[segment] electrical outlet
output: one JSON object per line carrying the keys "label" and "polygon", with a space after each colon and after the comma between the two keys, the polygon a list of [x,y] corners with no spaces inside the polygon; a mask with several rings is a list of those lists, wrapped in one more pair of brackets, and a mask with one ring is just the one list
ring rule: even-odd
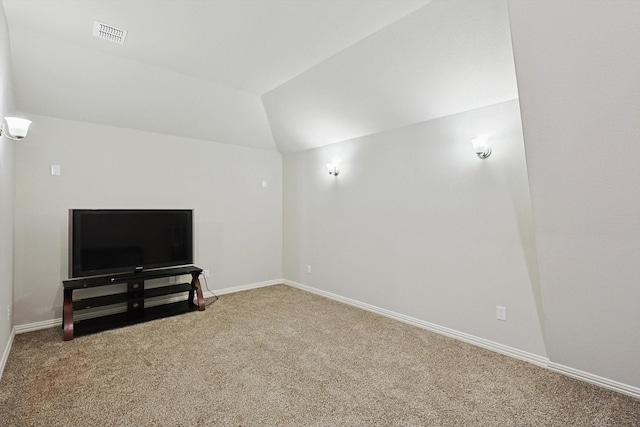
{"label": "electrical outlet", "polygon": [[7,320],[11,321],[11,305],[7,305]]}
{"label": "electrical outlet", "polygon": [[307,274],[311,274],[311,265],[307,265]]}
{"label": "electrical outlet", "polygon": [[502,306],[496,306],[496,318],[499,320],[506,321],[506,308]]}
{"label": "electrical outlet", "polygon": [[210,270],[206,269],[202,271],[204,272],[203,273],[205,278],[209,278],[210,276]]}

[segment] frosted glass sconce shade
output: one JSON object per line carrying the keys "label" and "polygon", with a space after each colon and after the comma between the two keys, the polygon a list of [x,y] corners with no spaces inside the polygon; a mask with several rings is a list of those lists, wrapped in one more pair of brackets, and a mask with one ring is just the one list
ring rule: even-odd
{"label": "frosted glass sconce shade", "polygon": [[3,135],[10,139],[15,140],[20,140],[26,137],[29,127],[32,122],[26,119],[15,117],[5,117],[4,120],[7,126],[6,127],[4,122],[0,127],[0,135]]}
{"label": "frosted glass sconce shade", "polygon": [[338,175],[340,172],[338,165],[338,164],[333,163],[329,163],[326,165],[328,173],[333,176],[338,176]]}
{"label": "frosted glass sconce shade", "polygon": [[492,152],[491,147],[487,143],[487,138],[476,138],[471,140],[472,142],[475,153],[477,154],[479,158],[484,159],[490,156]]}

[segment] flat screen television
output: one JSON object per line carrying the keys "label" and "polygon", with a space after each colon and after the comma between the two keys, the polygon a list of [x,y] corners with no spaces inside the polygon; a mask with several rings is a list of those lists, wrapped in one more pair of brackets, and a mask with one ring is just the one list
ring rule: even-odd
{"label": "flat screen television", "polygon": [[70,270],[69,274],[71,278],[117,273],[135,272],[147,269],[160,268],[193,264],[193,210],[140,210],[100,209],[96,210],[72,209],[69,213],[69,232]]}

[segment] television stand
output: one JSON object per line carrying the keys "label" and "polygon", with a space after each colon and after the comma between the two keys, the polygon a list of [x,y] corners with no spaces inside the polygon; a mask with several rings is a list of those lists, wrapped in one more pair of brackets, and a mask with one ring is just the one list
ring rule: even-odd
{"label": "television stand", "polygon": [[[141,271],[136,272],[72,279],[63,281],[64,294],[63,299],[63,335],[65,341],[73,340],[75,335],[82,335],[133,324],[164,317],[180,314],[196,310],[205,311],[204,299],[199,279],[202,269],[194,266],[181,267]],[[104,315],[97,313],[95,317],[74,321],[74,312],[123,303],[127,304],[127,312]],[[74,291],[91,288],[112,286],[127,283],[127,291],[73,300]],[[183,275],[192,275],[191,283],[179,283],[150,288],[145,288],[145,280],[174,277]],[[164,303],[151,307],[145,307],[145,299],[164,296],[176,295],[188,292],[188,299],[180,301]],[[194,296],[198,302],[194,304]]]}

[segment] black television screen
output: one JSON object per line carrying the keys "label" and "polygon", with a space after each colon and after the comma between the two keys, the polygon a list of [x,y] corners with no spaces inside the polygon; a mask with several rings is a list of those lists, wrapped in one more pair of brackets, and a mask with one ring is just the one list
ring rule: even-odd
{"label": "black television screen", "polygon": [[147,269],[193,264],[193,251],[192,210],[92,210],[72,209],[70,213],[70,277],[79,277],[121,272],[131,272]]}

